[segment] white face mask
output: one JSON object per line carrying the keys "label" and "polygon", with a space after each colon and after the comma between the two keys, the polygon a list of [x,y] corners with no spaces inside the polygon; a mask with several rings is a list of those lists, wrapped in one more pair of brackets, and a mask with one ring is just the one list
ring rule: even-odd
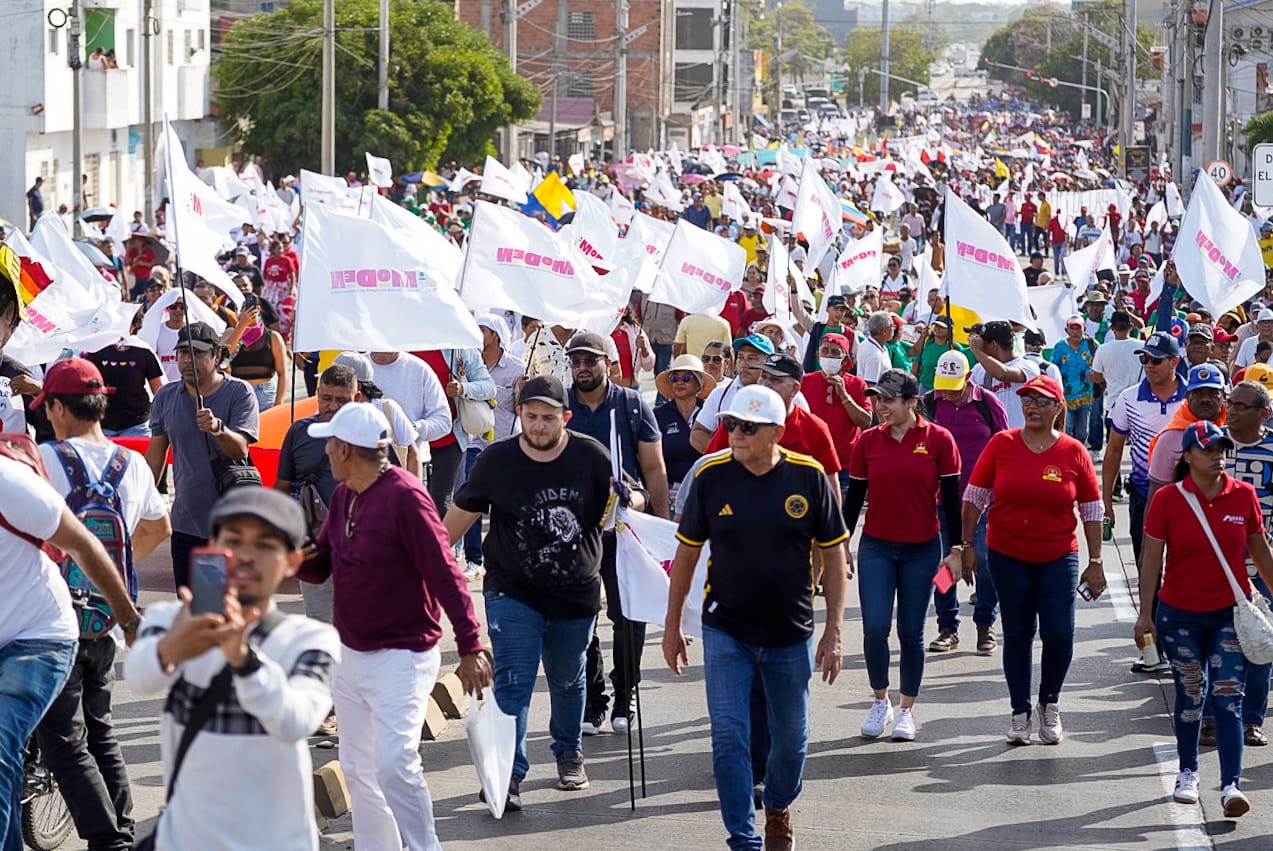
{"label": "white face mask", "polygon": [[842,358],[837,358],[825,357],[819,356],[819,366],[822,371],[829,375],[838,374],[842,367]]}

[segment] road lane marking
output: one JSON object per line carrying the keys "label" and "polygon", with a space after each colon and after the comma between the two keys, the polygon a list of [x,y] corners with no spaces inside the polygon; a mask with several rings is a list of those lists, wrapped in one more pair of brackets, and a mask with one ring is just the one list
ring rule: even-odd
{"label": "road lane marking", "polygon": [[1168,821],[1174,828],[1174,838],[1178,851],[1212,851],[1215,846],[1204,827],[1202,805],[1186,805],[1172,801],[1178,769],[1178,756],[1175,743],[1155,742],[1153,748],[1163,788],[1167,799]]}
{"label": "road lane marking", "polygon": [[1113,607],[1115,619],[1121,622],[1134,623],[1138,616],[1133,605],[1130,591],[1120,571],[1110,571],[1106,575],[1108,598]]}

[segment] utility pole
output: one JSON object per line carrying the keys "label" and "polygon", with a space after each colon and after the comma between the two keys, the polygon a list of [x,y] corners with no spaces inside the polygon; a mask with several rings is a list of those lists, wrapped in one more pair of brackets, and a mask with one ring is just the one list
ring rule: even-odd
{"label": "utility pole", "polygon": [[[726,67],[724,62],[717,62],[713,64],[714,84],[714,99],[716,111],[717,141],[720,145],[726,142],[726,127],[725,116],[726,112],[725,79]],[[723,56],[725,32],[724,28],[725,22],[724,15],[726,7],[726,3],[721,3],[718,8],[714,10],[713,27],[714,55],[718,57]]]}
{"label": "utility pole", "polygon": [[[504,0],[504,6],[502,14],[504,30],[504,44],[512,73],[517,74],[518,57],[517,38],[517,5],[516,0]],[[504,160],[511,165],[518,160],[517,127],[510,123],[504,129]]]}
{"label": "utility pole", "polygon": [[329,175],[335,174],[335,78],[334,59],[335,41],[334,0],[324,0],[323,21],[323,40],[321,84],[321,173]]}
{"label": "utility pole", "polygon": [[[1083,36],[1082,61],[1081,81],[1083,86],[1087,87],[1088,79],[1089,33],[1088,21],[1086,13],[1082,16]],[[1082,104],[1085,109],[1087,106],[1087,92],[1085,88],[1082,92]],[[1099,76],[1097,80],[1097,85],[1100,85]]]}
{"label": "utility pole", "polygon": [[1223,149],[1224,121],[1224,85],[1225,81],[1223,47],[1223,8],[1221,2],[1212,2],[1205,32],[1203,63],[1202,135],[1201,156],[1197,162],[1204,167],[1212,161],[1219,158]]}
{"label": "utility pole", "polygon": [[[1123,22],[1125,78],[1126,93],[1124,114],[1122,124],[1121,145],[1123,152],[1134,143],[1134,132],[1136,116],[1136,53],[1138,45],[1136,31],[1137,0],[1125,0],[1125,21]],[[1212,4],[1218,8],[1222,5],[1222,0]]]}
{"label": "utility pole", "polygon": [[859,69],[858,73],[859,89],[859,109],[864,109],[864,86],[867,69],[864,67]]}
{"label": "utility pole", "polygon": [[564,73],[564,62],[565,45],[568,23],[568,7],[567,0],[558,0],[556,21],[553,41],[552,72],[552,97],[550,111],[548,151],[550,158],[556,153],[556,133],[558,100],[560,92],[561,79]]}
{"label": "utility pole", "polygon": [[620,162],[626,158],[628,149],[627,117],[627,36],[629,16],[628,0],[616,0],[616,71],[613,103],[614,141],[613,145],[615,162]]}
{"label": "utility pole", "polygon": [[154,15],[153,0],[144,0],[144,16],[142,33],[143,113],[143,143],[144,197],[143,208],[147,217],[155,207],[154,178],[155,173],[153,121],[153,101],[152,88],[153,70],[152,63],[153,53],[152,48],[153,36],[157,34],[158,27]]}
{"label": "utility pole", "polygon": [[745,88],[742,70],[742,45],[746,37],[746,21],[743,0],[731,0],[731,47],[730,82],[733,89],[733,104],[735,135],[735,142],[740,147],[745,147],[748,141],[748,133],[751,123],[749,109],[744,108],[744,98],[750,89],[750,80]]}
{"label": "utility pole", "polygon": [[880,87],[880,110],[882,115],[887,115],[889,110],[889,74],[890,70],[889,43],[889,7],[888,0],[882,0],[882,41]]}
{"label": "utility pole", "polygon": [[771,119],[776,126],[780,126],[781,112],[782,82],[782,18],[781,14],[782,2],[777,2],[774,10],[776,29],[776,34],[773,75],[774,79],[774,92],[771,96]]}
{"label": "utility pole", "polygon": [[[73,122],[72,135],[73,183],[72,187],[73,211],[77,212],[84,207],[83,188],[82,147],[81,83],[83,68],[81,43],[82,25],[80,0],[72,0],[68,31],[68,64],[72,73],[72,102]],[[79,218],[77,214],[73,218],[75,232],[79,231]]]}
{"label": "utility pole", "polygon": [[380,16],[378,84],[378,108],[382,111],[388,111],[388,70],[390,47],[389,16],[389,0],[380,0]]}

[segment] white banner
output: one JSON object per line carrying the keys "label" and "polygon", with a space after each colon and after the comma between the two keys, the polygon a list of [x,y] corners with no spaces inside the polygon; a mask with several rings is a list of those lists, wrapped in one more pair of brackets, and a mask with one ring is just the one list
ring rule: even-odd
{"label": "white banner", "polygon": [[766,288],[762,300],[766,310],[785,328],[790,328],[792,320],[792,312],[790,304],[790,289],[787,278],[791,266],[789,253],[782,238],[776,234],[771,234],[769,238],[770,258]]}
{"label": "white banner", "polygon": [[307,237],[299,276],[294,346],[300,351],[333,350],[385,351],[482,347],[482,336],[474,320],[449,282],[435,272],[436,256],[410,234],[370,220],[344,216],[317,205],[306,212]]}
{"label": "white banner", "polygon": [[484,201],[477,201],[466,245],[460,288],[463,301],[470,308],[481,311],[510,309],[541,319],[547,324],[560,323],[574,328],[581,316],[607,311],[608,300],[597,274],[569,240],[519,212]]}
{"label": "white banner", "polygon": [[806,159],[803,163],[792,220],[792,227],[808,241],[807,266],[816,266],[833,243],[836,235],[841,229],[842,213],[839,201],[818,172],[812,160]]}
{"label": "white banner", "polygon": [[730,292],[740,289],[746,264],[746,253],[741,246],[695,226],[684,220],[679,220],[669,242],[650,296],[651,300],[676,307],[689,313],[719,314]]}
{"label": "white banner", "polygon": [[482,177],[479,191],[520,205],[527,203],[527,196],[530,186],[512,173],[504,165],[494,158],[488,155],[483,166]]}
{"label": "white banner", "polygon": [[1103,270],[1115,271],[1116,267],[1116,258],[1108,224],[1101,230],[1101,236],[1091,244],[1064,257],[1063,261],[1069,278],[1073,285],[1085,292],[1091,281],[1092,276],[1098,271]]}
{"label": "white banner", "polygon": [[644,193],[646,200],[655,205],[664,207],[679,212],[684,208],[681,193],[672,185],[669,175],[664,171],[660,171],[649,184]]}
{"label": "white banner", "polygon": [[[675,536],[676,523],[655,516],[620,509],[618,516],[620,537],[616,558],[616,567],[619,580],[621,608],[625,616],[631,619],[664,626],[669,588],[669,574],[679,543]],[[706,544],[700,552],[682,620],[682,632],[688,636],[701,637],[701,611],[711,546]]]}
{"label": "white banner", "polygon": [[878,176],[870,206],[872,210],[878,211],[886,215],[890,214],[901,208],[905,201],[905,195],[892,181],[890,173],[886,170],[881,172]]}
{"label": "white banner", "polygon": [[675,228],[675,224],[641,213],[635,213],[626,236],[626,240],[635,240],[644,246],[646,253],[656,265],[661,263],[663,257]]}
{"label": "white banner", "polygon": [[1178,218],[1184,215],[1185,209],[1180,191],[1177,185],[1173,182],[1168,182],[1165,187],[1165,201],[1167,214],[1169,218]]}
{"label": "white banner", "polygon": [[575,215],[570,223],[560,230],[569,235],[581,253],[590,260],[593,266],[609,271],[614,269],[619,246],[617,227],[606,204],[590,192],[574,192],[576,204]]}
{"label": "white banner", "polygon": [[389,159],[375,156],[365,151],[369,180],[374,186],[388,188],[394,185],[392,165]]}
{"label": "white banner", "polygon": [[480,183],[482,176],[470,171],[465,168],[461,168],[452,179],[448,187],[451,192],[460,193],[469,185],[473,183]]}
{"label": "white banner", "polygon": [[635,205],[616,186],[612,189],[609,200],[609,208],[612,215],[618,224],[622,226],[627,226],[631,224],[636,213]]}
{"label": "white banner", "polygon": [[443,281],[451,288],[457,290],[463,257],[461,249],[418,216],[412,214],[399,205],[377,194],[370,199],[369,218],[402,235],[418,246],[431,261],[427,272],[432,277]]}
{"label": "white banner", "polygon": [[776,191],[774,194],[774,202],[776,206],[787,209],[792,209],[797,205],[798,191],[798,184],[791,177],[783,175],[778,183]]}
{"label": "white banner", "polygon": [[1027,288],[1027,295],[1029,302],[1035,313],[1038,326],[1037,330],[1044,334],[1048,348],[1065,337],[1065,323],[1068,318],[1078,312],[1077,298],[1081,289],[1063,284],[1053,284]]}
{"label": "white banner", "polygon": [[300,199],[303,206],[320,205],[357,215],[359,206],[357,192],[351,193],[344,178],[328,176],[302,169],[300,175]]}
{"label": "white banner", "polygon": [[945,221],[946,258],[942,294],[950,299],[951,307],[958,307],[971,314],[970,321],[1008,320],[1033,328],[1035,323],[1030,314],[1024,275],[1016,256],[1000,232],[984,218],[977,214],[953,192],[947,191]]}
{"label": "white banner", "polygon": [[[836,260],[834,275],[835,288],[832,293],[843,293],[847,291],[860,291],[869,285],[878,287],[881,282],[884,258],[882,228],[876,227],[859,239],[849,243]],[[920,299],[921,294],[917,292],[915,296]]]}
{"label": "white banner", "polygon": [[1264,287],[1265,271],[1258,238],[1246,217],[1228,205],[1220,190],[1205,172],[1199,172],[1189,204],[1182,220],[1172,254],[1181,281],[1189,293],[1216,316],[1220,316],[1253,296]]}
{"label": "white banner", "polygon": [[742,221],[749,212],[749,208],[742,196],[736,181],[723,182],[721,215],[727,216],[736,221]]}

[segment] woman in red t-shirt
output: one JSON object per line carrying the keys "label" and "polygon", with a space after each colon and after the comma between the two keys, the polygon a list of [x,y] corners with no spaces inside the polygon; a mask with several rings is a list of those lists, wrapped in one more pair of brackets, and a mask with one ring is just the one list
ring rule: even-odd
{"label": "woman in red t-shirt", "polygon": [[[1158,646],[1171,665],[1175,686],[1174,726],[1180,767],[1173,797],[1179,804],[1199,802],[1198,754],[1203,704],[1210,684],[1220,765],[1224,816],[1237,818],[1251,807],[1240,788],[1243,747],[1242,701],[1246,667],[1250,665],[1241,651],[1233,624],[1234,594],[1222,571],[1227,569],[1248,597],[1252,588],[1245,567],[1248,553],[1267,584],[1273,577],[1273,555],[1265,538],[1260,505],[1254,487],[1224,473],[1224,451],[1234,444],[1214,423],[1199,420],[1185,429],[1182,438],[1183,457],[1177,468],[1177,485],[1159,488],[1147,508],[1140,571],[1141,614],[1134,628],[1137,641],[1142,644],[1147,634],[1159,637]],[[1222,566],[1189,500],[1196,501],[1227,563]],[[1156,620],[1150,622],[1157,596]]]}
{"label": "woman in red t-shirt", "polygon": [[[1102,499],[1093,463],[1083,445],[1057,428],[1066,404],[1061,384],[1048,376],[1037,376],[1019,387],[1025,426],[994,434],[975,466],[964,491],[962,568],[965,581],[971,584],[977,571],[977,555],[971,543],[983,512],[991,501],[987,528],[988,566],[998,594],[1003,628],[1003,667],[1013,710],[1007,739],[1010,744],[1029,745],[1032,725],[1031,687],[1033,646],[1036,628],[1042,643],[1038,709],[1040,717],[1039,739],[1046,744],[1059,744],[1063,737],[1058,698],[1074,653],[1076,585],[1086,581],[1094,600],[1106,587],[1101,556]],[[1077,502],[1088,544],[1090,561],[1080,577],[1074,507]]]}

